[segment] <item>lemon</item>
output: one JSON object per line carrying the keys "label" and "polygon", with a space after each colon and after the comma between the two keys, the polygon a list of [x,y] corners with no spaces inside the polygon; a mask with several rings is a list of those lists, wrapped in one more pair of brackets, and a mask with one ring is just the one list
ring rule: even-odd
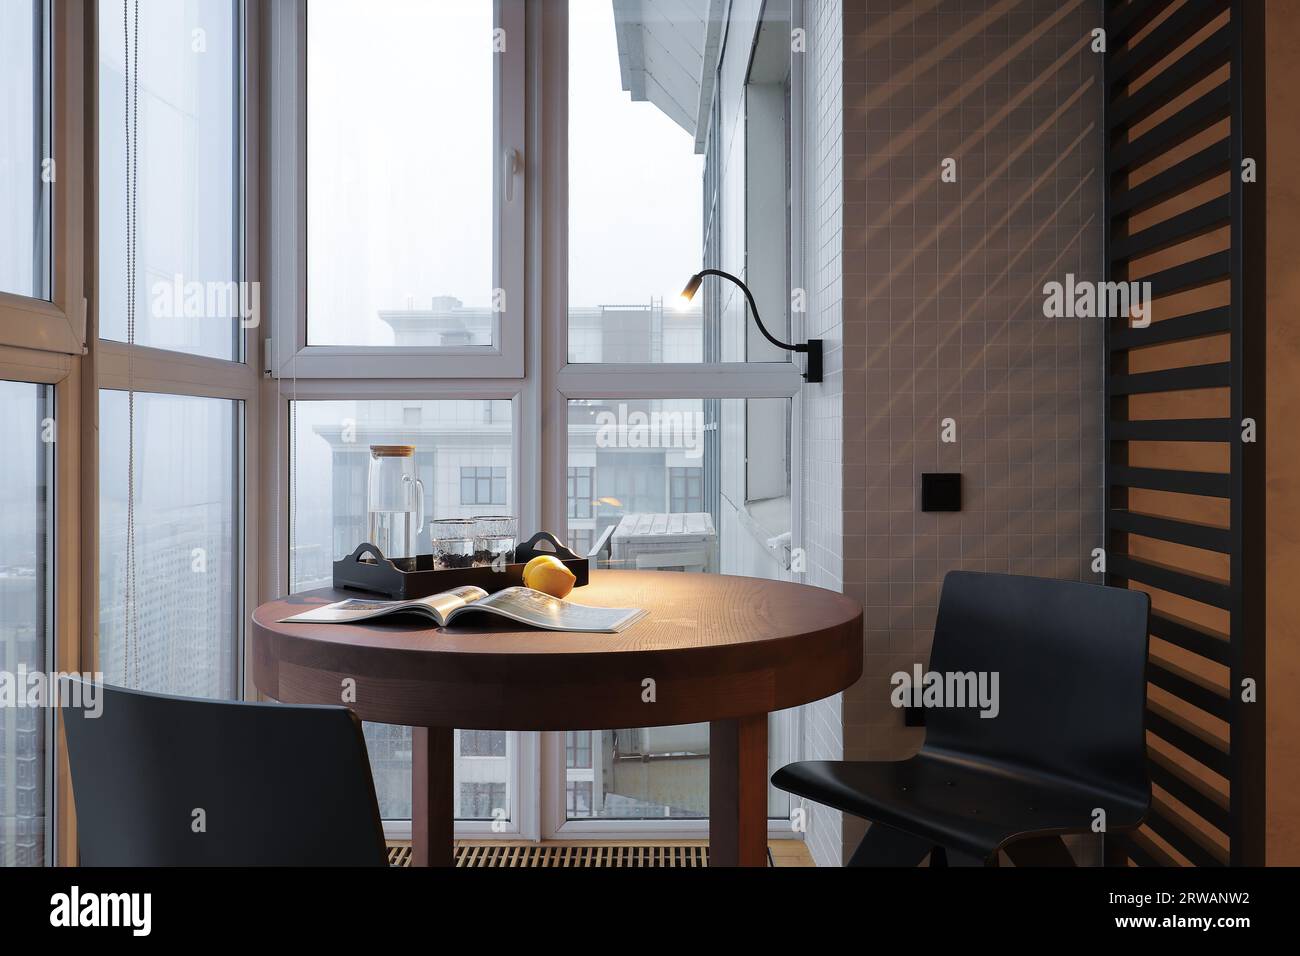
{"label": "lemon", "polygon": [[525,566],[523,572],[523,585],[561,599],[571,592],[577,577],[556,557],[549,555],[540,555],[530,560]]}

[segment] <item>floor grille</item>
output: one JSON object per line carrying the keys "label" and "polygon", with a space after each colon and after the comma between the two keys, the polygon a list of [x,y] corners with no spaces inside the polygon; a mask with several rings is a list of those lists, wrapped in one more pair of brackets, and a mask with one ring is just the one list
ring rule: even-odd
{"label": "floor grille", "polygon": [[[703,844],[509,844],[495,843],[457,843],[455,850],[455,866],[460,867],[706,867],[708,863],[708,846]],[[406,843],[389,843],[388,848],[390,866],[409,867],[411,862],[411,846]],[[768,849],[768,866],[774,866],[771,850]]]}

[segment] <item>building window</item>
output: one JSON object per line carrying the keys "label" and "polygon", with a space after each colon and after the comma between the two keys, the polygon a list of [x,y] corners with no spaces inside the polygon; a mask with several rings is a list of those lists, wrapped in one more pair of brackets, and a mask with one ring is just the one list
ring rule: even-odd
{"label": "building window", "polygon": [[589,555],[593,545],[593,530],[589,528],[569,528],[567,546],[575,553],[582,557]]}
{"label": "building window", "polygon": [[491,819],[495,810],[504,810],[506,806],[506,784],[497,782],[463,782],[460,788],[461,804],[459,817],[466,819]]}
{"label": "building window", "polygon": [[593,781],[582,781],[572,780],[567,782],[566,790],[568,815],[570,819],[578,817],[591,817],[593,790]]}
{"label": "building window", "polygon": [[592,747],[591,743],[592,735],[591,731],[572,731],[566,733],[566,767],[576,769],[587,769],[592,767]]}
{"label": "building window", "polygon": [[482,466],[478,467],[462,467],[460,471],[460,504],[465,505],[505,505],[507,501],[507,470],[504,466],[498,467]]}
{"label": "building window", "polygon": [[703,469],[698,467],[670,467],[670,513],[695,513],[703,511]]}
{"label": "building window", "polygon": [[568,467],[567,486],[568,518],[591,518],[593,513],[592,507],[593,497],[594,467]]}
{"label": "building window", "polygon": [[506,733],[498,731],[462,730],[460,734],[460,752],[462,757],[504,757],[506,753]]}

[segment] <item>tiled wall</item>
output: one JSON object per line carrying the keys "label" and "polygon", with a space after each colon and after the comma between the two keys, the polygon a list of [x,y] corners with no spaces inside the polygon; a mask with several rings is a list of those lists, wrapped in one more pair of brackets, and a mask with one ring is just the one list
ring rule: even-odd
{"label": "tiled wall", "polygon": [[[1095,0],[861,0],[843,10],[843,233],[810,211],[824,244],[812,250],[816,310],[835,339],[826,394],[806,389],[810,481],[807,508],[815,584],[842,576],[843,590],[863,601],[867,623],[864,679],[842,696],[843,758],[896,760],[915,751],[922,738],[889,703],[889,674],[928,659],[941,582],[946,571],[958,568],[1095,580],[1089,567],[1101,530],[1101,328],[1094,320],[1043,317],[1044,282],[1100,279],[1100,57],[1087,46],[1101,11]],[[961,471],[965,498],[961,513],[920,513],[919,482],[925,471]],[[824,478],[842,428],[843,528],[832,529],[833,479]],[[851,853],[864,825],[845,817],[842,847]],[[941,182],[942,160],[955,158],[956,182]],[[829,200],[836,190],[812,176],[809,188]],[[956,442],[943,443],[940,428],[947,417],[955,424]],[[831,279],[842,248],[842,284]],[[834,422],[831,408],[842,401],[843,421]]]}
{"label": "tiled wall", "polygon": [[[803,533],[800,539],[806,553],[806,582],[838,591],[843,589],[843,439],[845,422],[843,361],[841,227],[843,196],[842,139],[842,5],[840,0],[806,0],[803,13],[807,47],[804,56],[803,188],[803,281],[809,298],[805,324],[807,337],[824,339],[825,377],[823,384],[805,387],[802,398],[803,438]],[[843,759],[840,694],[804,708],[804,759]],[[808,804],[807,843],[818,866],[839,866],[841,829],[840,813]]]}

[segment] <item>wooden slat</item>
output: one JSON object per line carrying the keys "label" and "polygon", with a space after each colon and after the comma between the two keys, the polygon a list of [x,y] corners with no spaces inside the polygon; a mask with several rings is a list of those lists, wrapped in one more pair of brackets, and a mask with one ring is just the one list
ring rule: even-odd
{"label": "wooden slat", "polygon": [[1162,392],[1227,387],[1231,381],[1231,366],[1225,362],[1179,367],[1125,375],[1112,375],[1107,380],[1107,394],[1114,395],[1149,394]]}
{"label": "wooden slat", "polygon": [[1107,163],[1109,176],[1131,171],[1228,117],[1231,103],[1231,84],[1226,80],[1133,141],[1117,145],[1110,151]]}
{"label": "wooden slat", "polygon": [[1152,610],[1150,617],[1150,631],[1152,635],[1224,666],[1230,666],[1231,647],[1227,638],[1197,624],[1164,612]]}
{"label": "wooden slat", "polygon": [[1118,49],[1144,27],[1155,19],[1171,4],[1174,0],[1134,0],[1114,9],[1106,19],[1108,39],[1112,49]]}
{"label": "wooden slat", "polygon": [[1172,815],[1160,807],[1158,802],[1153,802],[1153,806],[1145,824],[1196,866],[1221,866],[1226,862],[1215,853],[1208,849],[1185,829],[1183,824]]}
{"label": "wooden slat", "polygon": [[1109,438],[1114,441],[1178,441],[1201,442],[1231,442],[1238,431],[1231,418],[1217,419],[1178,419],[1111,421],[1109,425]]}
{"label": "wooden slat", "polygon": [[1221,832],[1226,834],[1230,827],[1228,809],[1164,765],[1158,757],[1153,756],[1148,766],[1153,783],[1158,786]]}
{"label": "wooden slat", "polygon": [[1139,281],[1151,284],[1151,297],[1159,297],[1200,287],[1229,278],[1231,274],[1231,256],[1227,250],[1210,254],[1192,261],[1180,264],[1143,277]]}
{"label": "wooden slat", "polygon": [[1230,706],[1228,698],[1220,689],[1207,684],[1190,672],[1169,662],[1152,655],[1148,662],[1148,679],[1150,683],[1224,721],[1229,719]]}
{"label": "wooden slat", "polygon": [[1111,351],[1120,351],[1152,345],[1197,338],[1229,332],[1231,310],[1226,306],[1170,318],[1139,328],[1128,327],[1111,331],[1109,347]]}
{"label": "wooden slat", "polygon": [[1226,0],[1190,0],[1137,43],[1125,50],[1119,50],[1107,61],[1106,80],[1108,87],[1126,83],[1138,77],[1166,57],[1175,49],[1223,13],[1227,6]]}
{"label": "wooden slat", "polygon": [[1113,130],[1125,128],[1143,120],[1193,86],[1227,64],[1232,44],[1231,32],[1227,29],[1220,29],[1215,31],[1170,64],[1132,95],[1120,97],[1111,103],[1107,111],[1108,126]]}
{"label": "wooden slat", "polygon": [[1113,554],[1107,559],[1110,572],[1120,577],[1139,582],[1223,609],[1229,609],[1231,602],[1231,590],[1228,584],[1219,580],[1150,561],[1136,559],[1126,554]]}
{"label": "wooden slat", "polygon": [[1109,513],[1112,528],[1154,539],[1222,553],[1229,553],[1231,549],[1231,534],[1228,529],[1206,524],[1176,520],[1127,510],[1113,509]]}
{"label": "wooden slat", "polygon": [[1126,466],[1113,466],[1108,476],[1109,483],[1114,486],[1146,489],[1223,498],[1230,496],[1230,475],[1223,473],[1186,471],[1173,469],[1141,468]]}
{"label": "wooden slat", "polygon": [[1153,701],[1148,703],[1147,718],[1147,730],[1174,747],[1225,778],[1230,777],[1230,760],[1227,748],[1219,741],[1213,740],[1203,730],[1181,716]]}
{"label": "wooden slat", "polygon": [[1205,234],[1228,223],[1230,217],[1231,195],[1224,194],[1130,235],[1113,239],[1110,246],[1111,261],[1116,263],[1157,252]]}
{"label": "wooden slat", "polygon": [[1110,199],[1109,214],[1112,218],[1133,215],[1199,185],[1227,171],[1231,163],[1231,142],[1225,138],[1214,143],[1133,187],[1115,192]]}
{"label": "wooden slat", "polygon": [[1140,828],[1125,835],[1126,839],[1126,848],[1134,861],[1143,866],[1165,867],[1178,866],[1177,862],[1161,847],[1155,842],[1145,830]]}

